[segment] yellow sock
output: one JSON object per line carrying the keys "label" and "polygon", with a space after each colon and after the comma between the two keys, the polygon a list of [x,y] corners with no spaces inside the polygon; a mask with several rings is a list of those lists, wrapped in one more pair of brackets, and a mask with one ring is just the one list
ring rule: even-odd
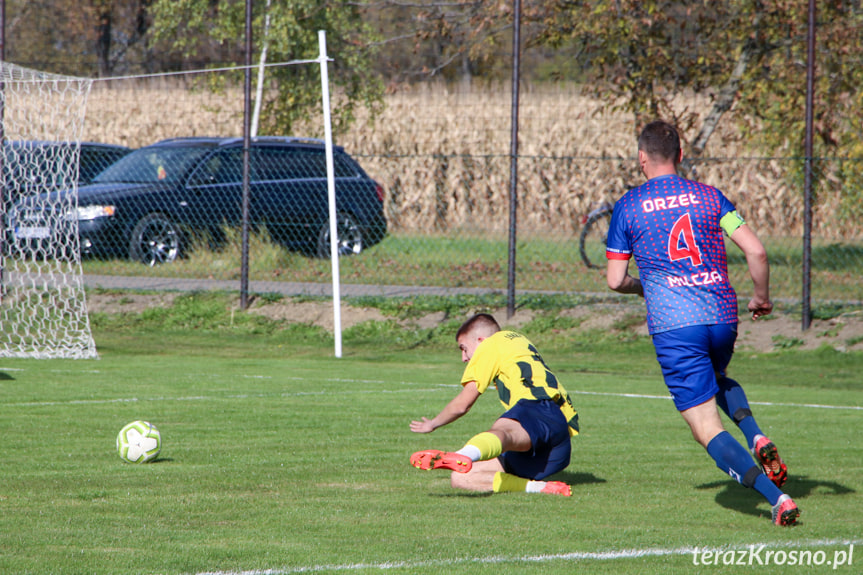
{"label": "yellow sock", "polygon": [[499,493],[502,492],[525,492],[527,488],[528,482],[531,480],[503,472],[497,472],[494,477],[493,484],[493,492]]}
{"label": "yellow sock", "polygon": [[480,453],[480,460],[488,460],[493,459],[501,455],[502,451],[502,444],[500,440],[495,434],[488,432],[483,432],[470,439],[466,445],[476,447]]}

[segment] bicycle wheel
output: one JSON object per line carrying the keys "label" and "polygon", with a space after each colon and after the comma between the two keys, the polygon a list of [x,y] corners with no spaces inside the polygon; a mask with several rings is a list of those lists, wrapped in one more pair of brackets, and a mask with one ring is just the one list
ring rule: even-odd
{"label": "bicycle wheel", "polygon": [[580,234],[579,245],[580,254],[584,263],[588,268],[597,269],[604,267],[606,262],[606,246],[607,240],[613,208],[607,208],[592,214],[585,223]]}

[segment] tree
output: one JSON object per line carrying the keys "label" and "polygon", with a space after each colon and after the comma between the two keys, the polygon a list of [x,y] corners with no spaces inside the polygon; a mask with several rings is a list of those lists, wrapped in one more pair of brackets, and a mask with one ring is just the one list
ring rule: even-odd
{"label": "tree", "polygon": [[[693,154],[700,155],[723,113],[735,105],[743,134],[760,151],[774,151],[790,146],[796,154],[802,152],[805,82],[807,3],[789,0],[730,0],[700,3],[685,3],[669,0],[596,0],[590,1],[552,0],[547,6],[542,32],[534,41],[551,45],[576,44],[588,62],[589,86],[596,95],[634,113],[636,128],[648,118],[662,116],[679,123],[686,131],[699,130],[690,143]],[[835,1],[819,2],[817,128],[821,151],[828,154],[847,148],[851,140],[860,137],[849,126],[859,123],[861,111],[854,103],[863,85],[863,14],[858,2]],[[714,102],[705,122],[700,123],[700,111],[672,106],[673,95],[685,90],[712,96]]]}
{"label": "tree", "polygon": [[99,76],[106,77],[113,75],[116,65],[125,59],[127,51],[135,45],[146,41],[150,25],[149,9],[153,0],[90,0],[90,10],[95,23],[95,52],[97,57]]}
{"label": "tree", "polygon": [[[326,30],[328,55],[334,60],[329,66],[331,82],[336,86],[333,97],[339,102],[334,108],[333,127],[335,131],[343,130],[352,121],[359,106],[365,106],[374,111],[381,104],[382,83],[379,77],[371,72],[375,52],[374,35],[361,21],[356,3],[348,0],[286,0],[271,5],[268,39],[268,62],[277,62],[316,59],[318,55],[317,30]],[[233,56],[242,54],[245,34],[245,0],[154,0],[153,8],[155,40],[166,42],[189,58],[203,52]],[[297,122],[306,118],[320,107],[320,74],[318,66],[302,65],[270,67],[267,72],[269,80],[263,103],[261,132],[290,133]],[[263,1],[254,4],[254,28],[261,36],[265,7]],[[237,59],[210,58],[211,65],[237,65]]]}
{"label": "tree", "polygon": [[[392,82],[425,80],[441,78],[448,81],[480,79],[484,81],[507,80],[511,73],[513,0],[374,0],[365,4],[363,13],[365,20],[376,27],[384,42],[382,62],[389,64],[384,71]],[[545,10],[546,0],[522,3],[522,36],[529,38],[537,33],[528,27],[542,22],[538,15]],[[544,54],[526,55],[534,63],[545,58]],[[528,70],[535,66],[527,65]]]}
{"label": "tree", "polygon": [[112,76],[118,72],[150,71],[159,60],[153,58],[148,41],[150,20],[148,10],[152,0],[89,0],[82,2],[75,0],[8,0],[7,24],[7,57],[25,66],[54,72],[90,76],[96,73],[103,77]]}
{"label": "tree", "polygon": [[[57,73],[80,73],[88,66],[81,61],[80,54],[84,53],[93,37],[87,19],[89,13],[81,10],[70,10],[69,0],[7,0],[6,13],[6,58],[21,65]],[[65,26],[56,26],[58,11],[62,16]]]}

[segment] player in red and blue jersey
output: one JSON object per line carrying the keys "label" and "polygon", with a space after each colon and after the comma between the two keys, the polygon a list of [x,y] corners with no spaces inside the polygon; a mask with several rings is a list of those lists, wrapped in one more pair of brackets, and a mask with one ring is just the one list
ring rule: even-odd
{"label": "player in red and blue jersey", "polygon": [[[645,126],[638,140],[639,164],[648,181],[626,193],[615,205],[607,241],[607,282],[614,291],[643,295],[646,303],[648,326],[663,375],[676,406],[699,442],[722,470],[746,487],[754,488],[770,502],[774,522],[779,525],[794,525],[800,513],[794,501],[780,490],[787,477],[787,468],[780,458],[774,443],[762,434],[740,385],[726,375],[737,335],[737,296],[729,281],[723,232],[743,251],[755,289],[748,306],[753,319],[771,313],[773,307],[769,297],[769,265],[765,248],[719,189],[677,176],[677,166],[682,159],[679,135],[674,126],[658,120]],[[739,425],[759,465],[754,464],[749,452],[723,428],[717,406]],[[629,260],[634,257],[640,275],[637,279],[628,273]]]}

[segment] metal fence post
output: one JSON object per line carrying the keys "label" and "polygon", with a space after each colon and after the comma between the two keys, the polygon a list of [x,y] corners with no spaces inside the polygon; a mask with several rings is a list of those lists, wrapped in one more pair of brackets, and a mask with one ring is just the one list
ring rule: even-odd
{"label": "metal fence post", "polygon": [[509,202],[510,224],[509,228],[507,298],[507,317],[511,318],[515,311],[515,294],[517,220],[518,197],[517,193],[518,177],[518,122],[519,100],[520,60],[520,19],[521,5],[520,0],[514,0],[513,37],[512,90],[511,134],[510,189]]}
{"label": "metal fence post", "polygon": [[245,311],[248,306],[249,272],[249,229],[250,175],[249,165],[251,136],[250,131],[252,43],[252,0],[246,0],[245,25],[245,59],[244,82],[243,148],[242,191],[241,258],[240,308]]}
{"label": "metal fence post", "polygon": [[807,63],[807,85],[805,119],[805,147],[804,218],[804,226],[802,270],[802,331],[807,330],[811,324],[811,239],[812,217],[813,155],[813,124],[815,57],[815,0],[809,0]]}

